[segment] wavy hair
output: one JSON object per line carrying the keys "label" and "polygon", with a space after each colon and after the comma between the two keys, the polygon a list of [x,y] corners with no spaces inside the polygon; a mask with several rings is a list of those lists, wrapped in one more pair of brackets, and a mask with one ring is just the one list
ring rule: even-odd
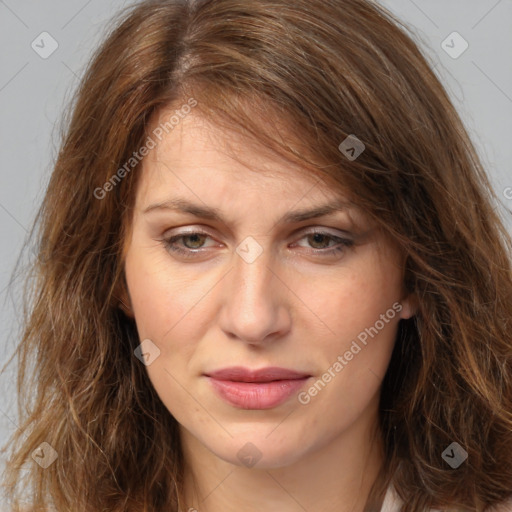
{"label": "wavy hair", "polygon": [[[401,321],[389,368],[382,383],[379,426],[385,443],[385,463],[367,501],[366,511],[391,482],[403,501],[402,512],[419,512],[430,506],[441,510],[485,511],[512,497],[512,244],[481,161],[449,97],[405,26],[384,8],[368,0],[148,0],[132,5],[117,17],[93,57],[66,113],[64,134],[46,193],[31,231],[38,243],[38,257],[27,275],[22,335],[17,347],[19,427],[7,445],[11,450],[3,484],[14,512],[27,503],[31,510],[136,512],[178,511],[182,489],[184,462],[179,443],[177,423],[159,399],[133,350],[140,344],[134,322],[123,308],[125,242],[129,229],[141,162],[130,160],[148,140],[150,120],[169,105],[193,104],[202,115],[243,131],[351,196],[404,252],[406,287],[417,295],[419,310],[413,318]],[[459,443],[469,455],[459,469],[452,469],[440,455],[453,442]],[[30,457],[46,441],[59,455],[52,465],[43,470]],[[338,147],[351,134],[366,144],[364,153],[351,162]],[[286,125],[280,137],[263,128],[263,119]]]}

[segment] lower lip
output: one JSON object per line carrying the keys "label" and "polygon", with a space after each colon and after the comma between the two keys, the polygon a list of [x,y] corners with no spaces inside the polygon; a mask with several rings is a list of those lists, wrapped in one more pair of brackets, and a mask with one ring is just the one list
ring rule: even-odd
{"label": "lower lip", "polygon": [[298,392],[300,389],[310,377],[299,379],[274,381],[262,383],[251,383],[220,380],[208,377],[211,384],[220,397],[232,405],[242,409],[269,409],[277,406],[285,402],[294,392]]}

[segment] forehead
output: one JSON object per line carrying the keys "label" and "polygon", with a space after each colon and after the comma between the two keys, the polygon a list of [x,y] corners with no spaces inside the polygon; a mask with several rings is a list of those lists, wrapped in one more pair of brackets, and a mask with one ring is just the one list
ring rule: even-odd
{"label": "forehead", "polygon": [[[301,197],[312,199],[348,199],[348,194],[329,182],[329,178],[320,174],[297,159],[293,161],[261,143],[256,136],[242,132],[238,127],[228,127],[209,120],[197,113],[193,112],[179,119],[178,123],[164,132],[156,142],[156,147],[144,158],[139,196],[159,194],[163,189],[188,188],[191,193],[205,192],[210,196],[232,194],[236,188],[239,193],[257,193],[283,200]],[[292,141],[293,135],[285,131],[287,127],[261,121],[261,129],[269,131],[279,130],[278,136],[281,140]],[[151,129],[164,125],[175,110],[165,109],[152,118]]]}

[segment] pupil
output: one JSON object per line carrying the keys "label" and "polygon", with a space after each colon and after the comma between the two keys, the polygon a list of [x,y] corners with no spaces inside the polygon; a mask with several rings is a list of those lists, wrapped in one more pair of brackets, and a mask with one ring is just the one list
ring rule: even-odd
{"label": "pupil", "polygon": [[325,235],[317,233],[312,235],[314,240],[314,243],[317,243],[322,244],[322,241],[326,242],[325,241]]}
{"label": "pupil", "polygon": [[195,234],[193,235],[189,235],[188,239],[189,238],[191,240],[192,244],[193,245],[198,242],[200,242],[200,236],[202,235]]}

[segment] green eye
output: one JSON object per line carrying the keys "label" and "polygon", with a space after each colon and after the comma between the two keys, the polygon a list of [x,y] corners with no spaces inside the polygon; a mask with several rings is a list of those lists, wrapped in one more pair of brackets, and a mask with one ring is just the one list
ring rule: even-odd
{"label": "green eye", "polygon": [[[299,239],[308,241],[310,252],[316,255],[325,256],[330,256],[341,253],[354,245],[354,241],[350,239],[335,236],[330,233],[316,230],[312,232],[306,233]],[[202,232],[191,232],[179,234],[165,239],[163,242],[167,250],[179,255],[188,258],[193,258],[206,250],[204,246],[205,240],[212,237],[206,233]],[[325,247],[317,247],[319,245]],[[301,245],[298,247],[305,247]]]}

